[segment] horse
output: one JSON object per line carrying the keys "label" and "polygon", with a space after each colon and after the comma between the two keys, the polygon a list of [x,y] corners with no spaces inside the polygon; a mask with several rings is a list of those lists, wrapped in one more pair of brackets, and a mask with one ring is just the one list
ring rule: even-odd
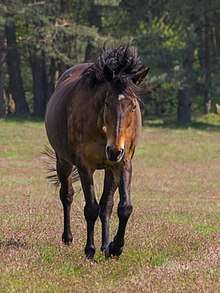
{"label": "horse", "polygon": [[[131,198],[132,159],[142,125],[142,102],[140,96],[141,84],[150,69],[141,63],[136,48],[129,46],[120,46],[116,48],[104,48],[94,63],[84,63],[76,65],[67,70],[59,79],[55,90],[48,103],[45,118],[45,124],[47,136],[56,158],[56,172],[60,185],[60,198],[63,206],[64,218],[64,228],[62,236],[62,240],[66,245],[70,245],[73,239],[70,224],[70,213],[74,192],[72,181],[80,180],[85,200],[84,214],[87,225],[87,239],[85,249],[86,259],[92,259],[95,253],[94,236],[94,228],[96,220],[100,218],[102,226],[102,239],[101,250],[106,257],[119,257],[123,251],[126,226],[133,209]],[[119,189],[119,202],[117,210],[119,221],[117,232],[113,240],[109,241],[109,233],[110,219],[113,207],[113,197],[117,189]],[[102,194],[99,203],[96,198],[93,178],[94,172],[99,169],[104,170],[104,185]]]}

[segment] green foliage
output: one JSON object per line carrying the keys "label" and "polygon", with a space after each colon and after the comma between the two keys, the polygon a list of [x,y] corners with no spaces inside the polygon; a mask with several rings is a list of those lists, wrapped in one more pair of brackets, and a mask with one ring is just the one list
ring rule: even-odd
{"label": "green foliage", "polygon": [[[44,55],[49,66],[52,58],[55,62],[56,71],[61,71],[67,67],[80,62],[84,62],[89,46],[96,52],[105,43],[109,44],[130,43],[137,46],[144,63],[151,68],[150,77],[147,82],[152,87],[160,89],[150,95],[150,100],[147,105],[147,112],[153,114],[166,114],[176,112],[178,90],[187,85],[192,89],[193,108],[201,111],[204,103],[205,72],[204,57],[205,44],[204,42],[205,18],[207,14],[211,20],[211,32],[212,36],[211,53],[211,82],[209,88],[213,100],[218,104],[220,93],[219,79],[220,75],[220,57],[217,53],[220,45],[220,35],[219,31],[220,11],[219,1],[215,0],[206,1],[188,0],[184,2],[179,0],[175,1],[146,1],[136,0],[132,1],[122,0],[89,0],[81,1],[77,0],[63,1],[54,0],[50,1],[43,1],[11,0],[0,3],[0,30],[4,30],[4,21],[9,15],[16,20],[17,32],[17,41],[22,61],[22,73],[29,104],[32,109],[32,77],[30,67],[30,57],[32,53]],[[194,52],[192,69],[187,73],[187,48],[192,44]],[[145,101],[149,100],[149,97],[145,97]],[[198,96],[203,98],[198,100]],[[7,82],[7,75],[5,81]]]}

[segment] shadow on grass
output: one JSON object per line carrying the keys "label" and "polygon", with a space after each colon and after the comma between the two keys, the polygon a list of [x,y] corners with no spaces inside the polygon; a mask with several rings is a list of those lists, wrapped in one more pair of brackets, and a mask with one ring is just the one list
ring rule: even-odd
{"label": "shadow on grass", "polygon": [[[217,132],[220,131],[220,116],[211,114],[210,116],[206,115],[200,117],[200,119],[195,120],[190,123],[185,124],[181,124],[175,121],[175,118],[171,117],[170,116],[161,118],[155,117],[145,117],[144,120],[144,126],[159,128],[180,129],[185,130],[190,128],[200,130],[209,131],[213,131]],[[4,119],[4,121],[13,122],[22,124],[23,123],[29,122],[38,123],[43,123],[45,118],[41,118],[32,116],[20,116],[12,115],[14,116],[9,116]]]}
{"label": "shadow on grass", "polygon": [[3,247],[21,248],[26,248],[27,246],[26,242],[23,242],[25,241],[21,239],[17,239],[13,237],[10,237],[12,238],[1,240],[0,241],[0,248]]}
{"label": "shadow on grass", "polygon": [[146,118],[145,118],[144,122],[144,126],[158,128],[163,128],[174,129],[185,130],[190,128],[194,129],[207,131],[220,132],[220,123],[215,121],[212,123],[213,122],[199,121],[193,121],[190,123],[185,124],[181,124],[177,122],[173,119],[166,118],[162,119],[154,118],[151,117],[150,119]]}
{"label": "shadow on grass", "polygon": [[14,122],[22,124],[22,123],[31,122],[42,123],[44,122],[44,118],[40,117],[28,116],[22,116],[10,115],[12,116],[8,116],[3,119],[5,121],[10,122]]}

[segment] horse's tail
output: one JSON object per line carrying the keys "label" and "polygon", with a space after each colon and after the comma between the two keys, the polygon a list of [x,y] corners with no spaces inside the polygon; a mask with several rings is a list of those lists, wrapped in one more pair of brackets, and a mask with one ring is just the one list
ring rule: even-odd
{"label": "horse's tail", "polygon": [[[51,183],[58,187],[60,185],[60,181],[57,173],[56,160],[56,155],[53,149],[48,146],[45,146],[45,150],[42,153],[45,158],[45,160],[44,161],[47,168],[48,173],[46,177],[49,181]],[[74,183],[78,181],[80,179],[77,168],[74,164],[71,172],[72,178],[72,183]]]}

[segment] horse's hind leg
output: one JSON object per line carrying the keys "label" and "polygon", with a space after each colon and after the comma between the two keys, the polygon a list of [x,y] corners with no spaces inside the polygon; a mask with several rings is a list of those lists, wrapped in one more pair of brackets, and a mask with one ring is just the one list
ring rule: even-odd
{"label": "horse's hind leg", "polygon": [[69,245],[72,241],[73,239],[71,231],[70,222],[70,217],[71,203],[72,205],[74,191],[72,185],[72,180],[71,175],[72,169],[72,165],[65,161],[59,160],[57,157],[57,172],[59,180],[61,184],[60,191],[60,198],[63,205],[64,217],[64,230],[62,236],[62,240],[64,244]]}

